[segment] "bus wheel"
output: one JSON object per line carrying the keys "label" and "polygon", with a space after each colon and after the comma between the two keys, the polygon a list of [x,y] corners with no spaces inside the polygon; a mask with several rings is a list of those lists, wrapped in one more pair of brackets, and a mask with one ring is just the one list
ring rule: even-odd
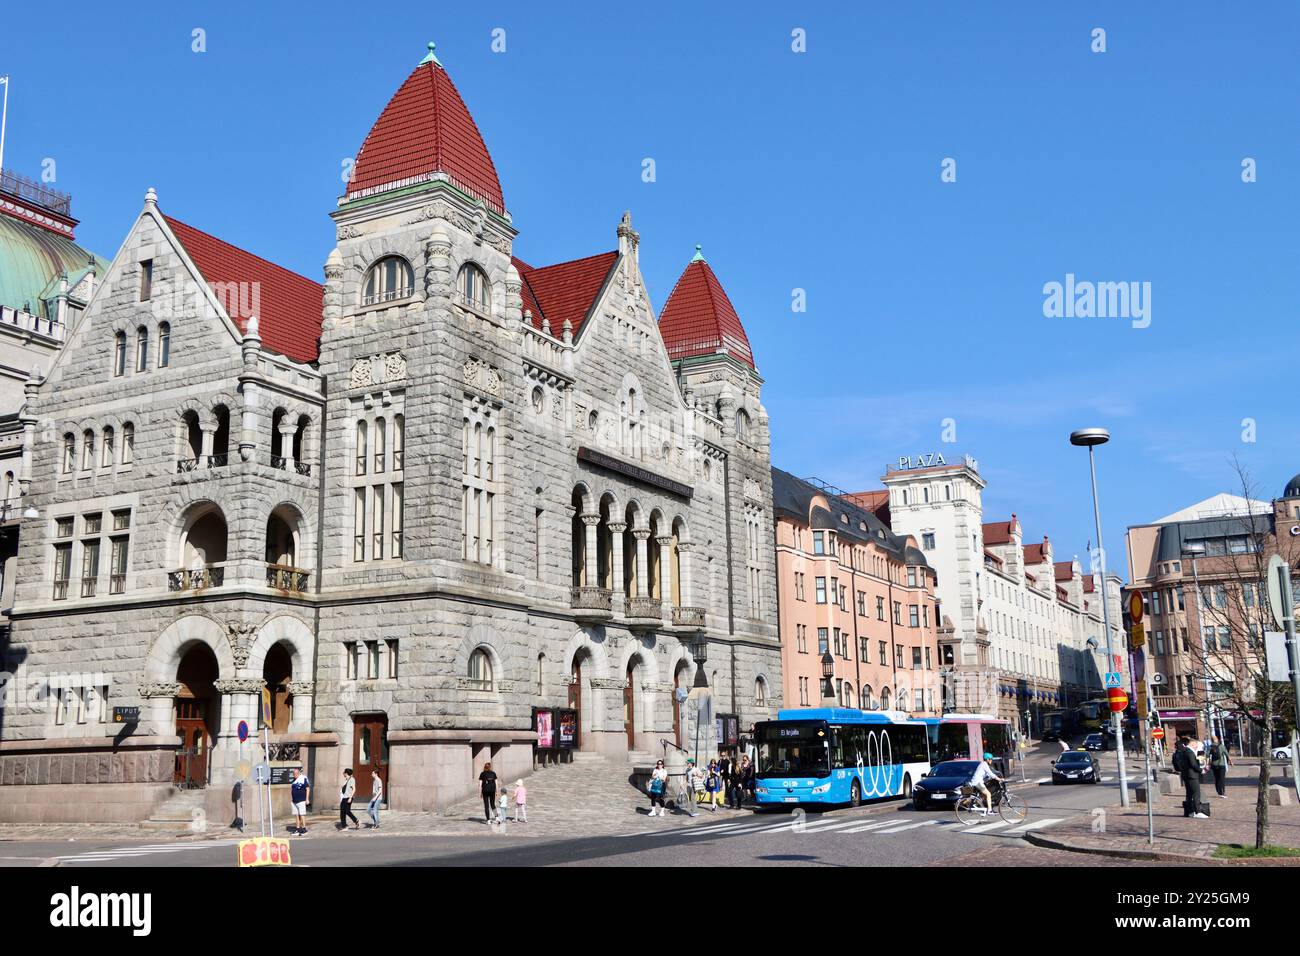
{"label": "bus wheel", "polygon": [[905,774],[903,781],[902,793],[900,794],[906,799],[910,799],[911,795],[912,785],[910,774]]}
{"label": "bus wheel", "polygon": [[861,796],[861,788],[859,782],[855,779],[852,784],[851,789],[851,798],[850,802],[852,807],[856,807],[860,806],[862,801]]}

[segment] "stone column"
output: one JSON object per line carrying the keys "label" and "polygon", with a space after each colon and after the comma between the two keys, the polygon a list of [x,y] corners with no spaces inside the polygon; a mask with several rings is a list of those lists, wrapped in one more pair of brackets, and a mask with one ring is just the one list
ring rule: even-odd
{"label": "stone column", "polygon": [[[681,606],[696,606],[691,579],[691,566],[690,553],[693,546],[688,542],[678,542],[680,577],[680,598]],[[701,607],[704,602],[700,602]]]}
{"label": "stone column", "polygon": [[582,514],[581,519],[585,527],[584,577],[586,586],[601,586],[598,577],[598,528],[601,518],[599,514]]}
{"label": "stone column", "polygon": [[198,458],[198,467],[206,467],[210,465],[210,460],[213,452],[215,431],[215,424],[209,423],[203,423],[200,425],[201,437],[201,449]]}
{"label": "stone column", "polygon": [[308,681],[288,683],[288,689],[292,697],[290,726],[289,731],[293,733],[309,733],[311,729],[311,721],[314,692],[314,682]]}
{"label": "stone column", "polygon": [[241,411],[241,430],[239,442],[239,451],[241,459],[246,462],[254,459],[258,442],[258,409],[260,402],[260,386],[256,380],[260,355],[261,340],[258,329],[259,324],[255,315],[248,320],[241,345],[243,372],[240,377],[243,405]]}
{"label": "stone column", "polygon": [[636,587],[634,597],[649,597],[648,576],[649,569],[648,556],[648,539],[650,535],[649,528],[637,528],[632,530],[636,543],[637,562],[636,567]]}
{"label": "stone column", "polygon": [[293,438],[297,430],[297,423],[287,423],[288,415],[281,423],[278,429],[281,440],[281,446],[282,456],[285,462],[285,469],[293,472],[295,465],[293,451]]}
{"label": "stone column", "polygon": [[659,547],[660,559],[660,599],[662,604],[672,607],[672,551],[673,539],[671,535],[655,537]]}
{"label": "stone column", "polygon": [[623,523],[610,523],[608,527],[611,533],[612,546],[611,551],[611,575],[612,591],[617,595],[622,595],[624,591],[623,568],[623,536],[627,525]]}
{"label": "stone column", "polygon": [[153,733],[162,736],[175,735],[175,726],[173,718],[173,710],[174,698],[180,693],[181,685],[175,682],[142,682],[139,686],[139,694],[144,704],[143,710],[149,727]]}

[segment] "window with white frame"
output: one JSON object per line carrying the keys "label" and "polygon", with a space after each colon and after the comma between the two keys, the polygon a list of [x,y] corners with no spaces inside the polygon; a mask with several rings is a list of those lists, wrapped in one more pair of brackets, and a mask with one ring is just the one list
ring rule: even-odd
{"label": "window with white frame", "polygon": [[498,496],[501,488],[496,463],[497,430],[494,411],[473,400],[466,399],[463,421],[463,464],[462,487],[463,559],[491,566],[496,560],[494,548]]}
{"label": "window with white frame", "polygon": [[491,292],[490,285],[483,270],[473,263],[466,263],[459,271],[457,279],[457,294],[459,303],[485,315],[491,311]]}
{"label": "window with white frame", "polygon": [[469,659],[467,678],[471,689],[489,692],[493,691],[493,670],[490,656],[486,649],[479,647],[472,652]]}
{"label": "window with white frame", "polygon": [[362,299],[363,306],[383,303],[409,297],[414,292],[413,272],[406,260],[398,256],[388,256],[379,260],[371,266],[367,273]]}

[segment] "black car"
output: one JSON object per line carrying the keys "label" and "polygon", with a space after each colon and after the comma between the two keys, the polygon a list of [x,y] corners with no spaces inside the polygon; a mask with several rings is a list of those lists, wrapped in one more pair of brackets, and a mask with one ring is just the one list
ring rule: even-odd
{"label": "black car", "polygon": [[938,763],[913,786],[912,799],[915,809],[920,810],[935,806],[954,806],[962,788],[966,785],[981,762],[972,760],[954,760]]}
{"label": "black car", "polygon": [[1087,750],[1101,750],[1105,749],[1105,741],[1104,736],[1100,733],[1090,733],[1084,738],[1083,747]]}
{"label": "black car", "polygon": [[1089,783],[1096,784],[1100,782],[1101,770],[1097,759],[1087,750],[1072,750],[1062,753],[1052,764],[1052,781],[1054,785],[1069,783]]}

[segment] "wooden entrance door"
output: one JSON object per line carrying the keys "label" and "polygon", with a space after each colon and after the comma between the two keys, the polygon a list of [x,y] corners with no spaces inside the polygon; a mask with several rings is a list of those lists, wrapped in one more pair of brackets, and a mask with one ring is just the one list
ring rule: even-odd
{"label": "wooden entrance door", "polygon": [[206,702],[200,699],[180,698],[175,701],[176,717],[176,733],[181,739],[181,747],[177,754],[174,772],[174,785],[185,787],[202,787],[206,784],[210,737],[206,722]]}
{"label": "wooden entrance door", "polygon": [[371,773],[377,770],[384,787],[384,802],[388,803],[388,747],[386,738],[387,720],[385,715],[354,716],[354,738],[352,766],[356,783],[354,802],[369,801],[373,793]]}
{"label": "wooden entrance door", "polygon": [[635,707],[634,700],[635,668],[633,664],[629,664],[627,675],[627,680],[624,687],[624,708],[625,728],[627,739],[627,746],[629,751],[636,750],[635,735]]}

